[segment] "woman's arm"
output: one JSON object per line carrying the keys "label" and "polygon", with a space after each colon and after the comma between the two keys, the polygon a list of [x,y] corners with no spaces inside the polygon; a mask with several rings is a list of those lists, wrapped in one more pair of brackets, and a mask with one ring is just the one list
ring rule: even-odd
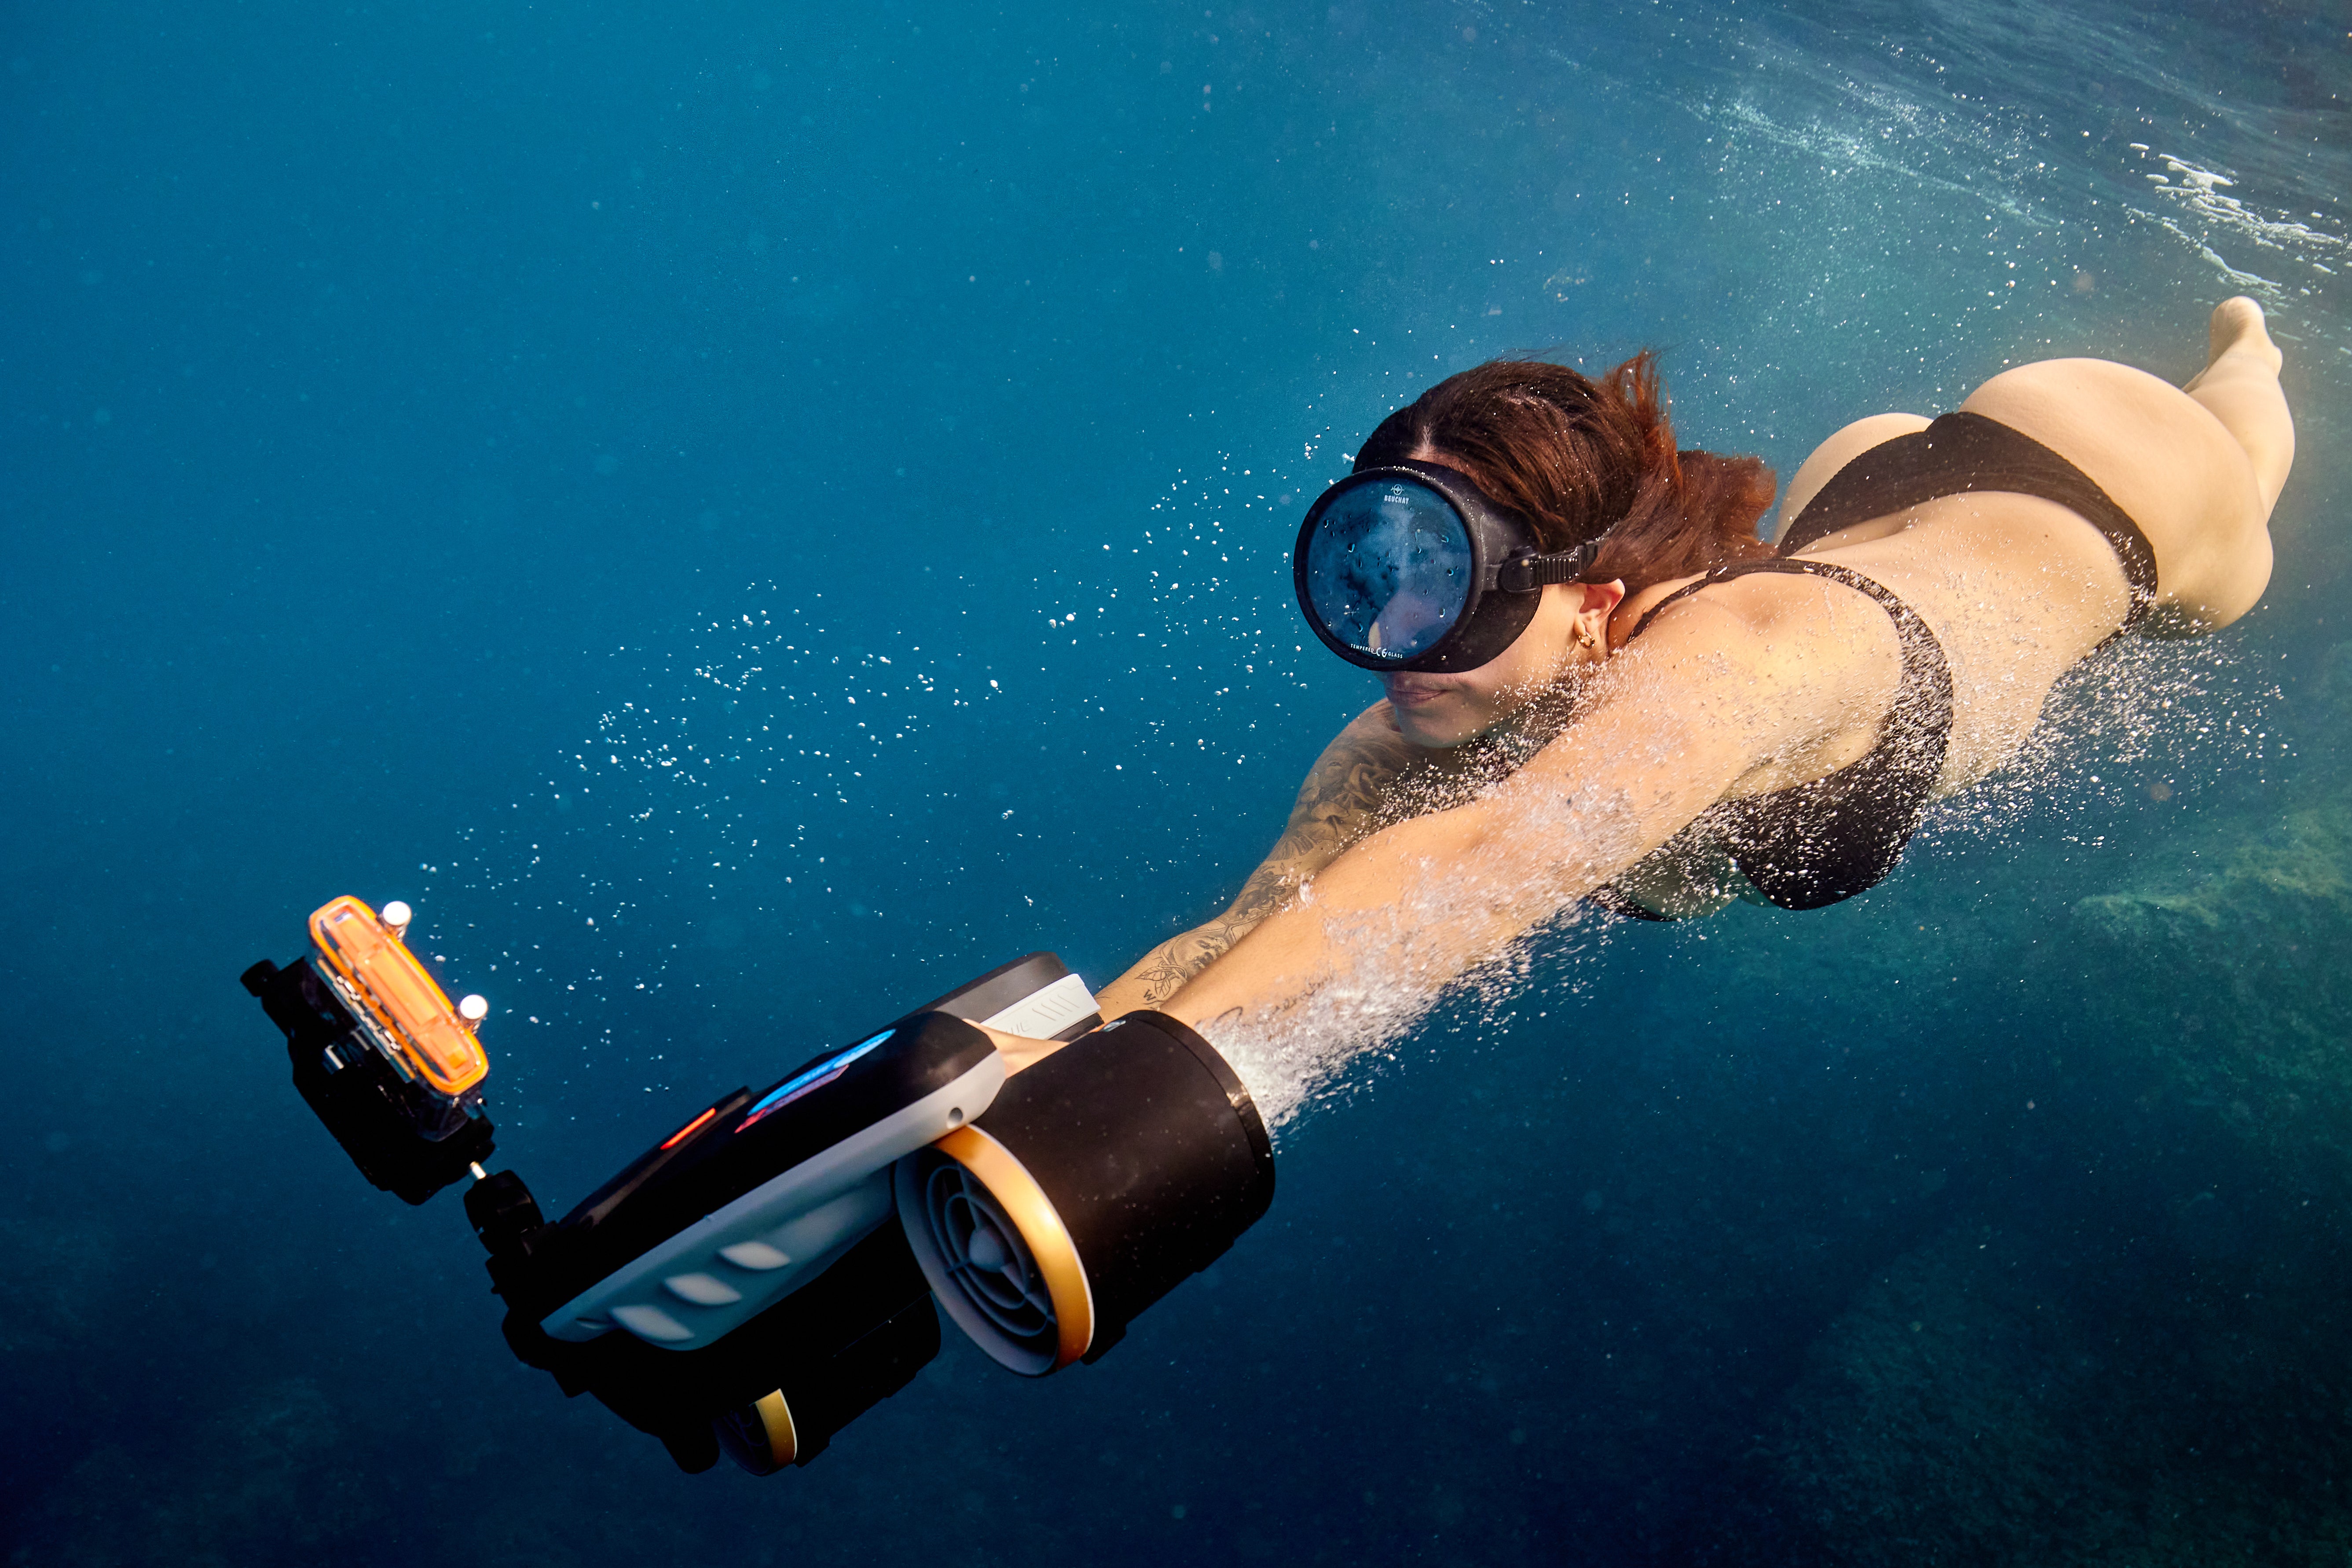
{"label": "woman's arm", "polygon": [[1301,786],[1283,834],[1227,909],[1215,919],[1160,943],[1102,992],[1098,999],[1106,1017],[1158,1005],[1226,952],[1269,914],[1294,900],[1299,888],[1373,829],[1389,784],[1413,762],[1417,751],[1396,731],[1383,701],[1364,711],[1342,730],[1318,760]]}
{"label": "woman's arm", "polygon": [[1474,802],[1384,828],[1336,858],[1302,895],[1265,918],[1160,1007],[1196,1028],[1213,1020],[1271,1023],[1318,993],[1336,1006],[1381,1014],[1416,1009],[1463,972],[1502,954],[1511,942],[1665,841],[1742,781],[1751,784],[1853,723],[1852,679],[1889,676],[1871,648],[1857,664],[1781,615],[1743,613],[1727,594],[1678,606],[1598,677],[1587,710],[1522,770]]}

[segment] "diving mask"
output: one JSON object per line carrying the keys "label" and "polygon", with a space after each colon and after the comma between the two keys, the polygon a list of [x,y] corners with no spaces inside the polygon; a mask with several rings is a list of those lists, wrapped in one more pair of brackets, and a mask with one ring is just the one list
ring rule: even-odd
{"label": "diving mask", "polygon": [[1533,528],[1522,515],[1488,499],[1462,473],[1437,464],[1405,460],[1354,472],[1326,490],[1306,514],[1294,552],[1294,584],[1301,609],[1318,637],[1344,660],[1377,671],[1461,672],[1482,667],[1507,650],[1532,621],[1544,584],[1574,581],[1588,569],[1598,548],[1598,539],[1564,552],[1542,553]]}

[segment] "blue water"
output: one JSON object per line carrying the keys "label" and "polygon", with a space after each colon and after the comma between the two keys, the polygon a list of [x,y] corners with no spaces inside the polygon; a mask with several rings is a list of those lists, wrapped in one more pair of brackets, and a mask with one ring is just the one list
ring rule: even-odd
{"label": "blue water", "polygon": [[[2352,1136],[2350,655],[2340,626],[2352,373],[2352,37],[2340,7],[1899,5],[1382,4],[858,8],[289,5],[16,6],[0,22],[0,481],[6,1094],[0,1096],[0,1527],[12,1563],[872,1562],[2339,1562],[2352,1536]],[[1229,897],[1367,679],[1302,644],[1286,562],[1297,513],[1381,416],[1437,377],[1499,353],[1548,349],[1593,366],[1658,346],[1685,441],[1794,465],[1840,422],[1892,407],[1937,412],[2006,363],[2079,353],[2191,374],[2212,301],[2248,289],[2271,306],[2303,438],[2264,607],[2193,649],[2124,650],[2074,683],[2013,786],[1955,806],[1883,889],[1811,916],[1739,908],[1698,928],[1571,931],[1326,1082],[1284,1129],[1274,1213],[1097,1365],[1027,1384],[960,1342],[804,1471],[681,1477],[654,1443],[510,1361],[455,1198],[413,1211],[362,1184],[292,1096],[278,1037],[235,982],[331,894],[406,899],[451,984],[488,994],[501,1153],[559,1210],[683,1116],[1010,956],[1051,947],[1098,984]]]}

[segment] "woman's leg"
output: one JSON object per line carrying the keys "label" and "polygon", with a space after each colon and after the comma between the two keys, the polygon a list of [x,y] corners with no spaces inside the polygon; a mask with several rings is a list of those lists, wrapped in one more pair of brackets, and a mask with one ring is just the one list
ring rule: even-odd
{"label": "woman's leg", "polygon": [[2095,359],[2045,361],[2004,372],[1978,388],[1962,407],[2009,425],[2058,451],[2091,477],[2133,518],[2150,542],[2158,569],[2158,607],[2147,630],[2189,635],[2229,625],[2253,606],[2266,585],[2273,560],[2267,521],[2294,451],[2292,421],[2277,384],[2278,353],[2266,335],[2259,305],[2243,298],[2224,302],[2213,314],[2208,366],[2187,393],[2139,370]]}
{"label": "woman's leg", "polygon": [[2184,392],[2215,416],[2250,457],[2267,517],[2291,468],[2295,448],[2294,428],[2278,378],[2284,357],[2267,334],[2263,310],[2253,300],[2242,296],[2223,301],[2211,314],[2209,330],[2209,359],[2206,368],[2184,385]]}

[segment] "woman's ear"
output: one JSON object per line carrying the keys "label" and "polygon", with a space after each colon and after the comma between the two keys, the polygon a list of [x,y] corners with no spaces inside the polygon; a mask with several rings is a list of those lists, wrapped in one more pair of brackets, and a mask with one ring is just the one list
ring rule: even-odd
{"label": "woman's ear", "polygon": [[1561,585],[1563,593],[1577,595],[1571,614],[1574,639],[1589,658],[1605,658],[1608,651],[1608,619],[1626,595],[1622,580],[1603,584],[1573,584]]}

